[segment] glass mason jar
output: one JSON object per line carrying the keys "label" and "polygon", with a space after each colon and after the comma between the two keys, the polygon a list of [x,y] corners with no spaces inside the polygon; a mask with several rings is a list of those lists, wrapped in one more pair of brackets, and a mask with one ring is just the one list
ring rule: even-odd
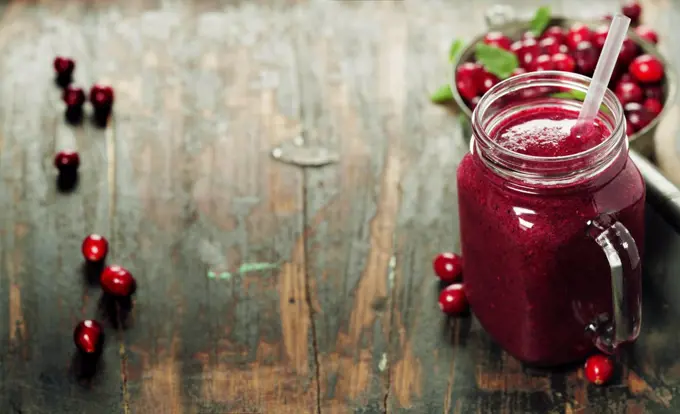
{"label": "glass mason jar", "polygon": [[461,239],[466,290],[471,308],[481,324],[494,340],[512,355],[529,364],[549,366],[572,362],[584,358],[597,347],[610,354],[621,344],[635,340],[639,333],[641,305],[641,257],[644,232],[645,185],[640,173],[629,157],[623,109],[615,95],[608,89],[597,118],[610,132],[599,145],[572,155],[549,157],[531,156],[508,150],[493,140],[490,134],[498,125],[525,110],[557,107],[576,112],[591,80],[583,76],[562,72],[546,71],[516,76],[499,83],[481,99],[472,116],[473,135],[469,152],[460,163],[457,174]]}

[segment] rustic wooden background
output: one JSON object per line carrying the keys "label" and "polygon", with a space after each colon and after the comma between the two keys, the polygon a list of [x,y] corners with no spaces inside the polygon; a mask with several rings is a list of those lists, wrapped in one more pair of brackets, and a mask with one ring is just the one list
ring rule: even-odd
{"label": "rustic wooden background", "polygon": [[[421,1],[321,0],[222,1],[136,0],[118,1],[46,0],[0,2],[0,413],[276,413],[606,413],[679,412],[680,368],[676,261],[680,238],[650,210],[645,285],[645,321],[641,341],[622,359],[620,372],[608,388],[588,385],[578,367],[551,372],[526,369],[495,346],[472,317],[447,320],[439,313],[431,259],[439,250],[458,250],[455,169],[466,148],[455,113],[430,103],[427,96],[448,77],[447,48],[454,37],[470,38],[483,29],[483,13],[492,0]],[[139,281],[134,310],[124,324],[107,323],[106,349],[94,375],[86,375],[74,353],[72,330],[79,319],[97,317],[100,291],[83,277],[80,243],[89,232],[100,232],[111,240],[110,262],[127,266]],[[112,84],[116,90],[115,116],[108,128],[66,126],[50,63],[57,53],[77,58],[76,82],[88,88],[95,80]],[[680,44],[669,36],[680,23],[680,3],[669,0],[644,0],[644,20],[660,30],[665,51],[678,64]],[[72,146],[80,150],[82,166],[76,192],[57,193],[51,160],[55,150]],[[618,1],[550,1],[555,12],[578,17],[594,17],[618,10]],[[337,163],[307,168],[273,159],[269,151],[280,146],[283,159],[302,162],[337,158]],[[513,1],[522,15],[532,15],[534,1]]]}

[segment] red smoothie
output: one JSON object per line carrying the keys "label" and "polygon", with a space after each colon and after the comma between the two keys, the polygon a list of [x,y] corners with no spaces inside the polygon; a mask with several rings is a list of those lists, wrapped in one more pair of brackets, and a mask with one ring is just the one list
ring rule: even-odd
{"label": "red smoothie", "polygon": [[[642,253],[645,193],[642,177],[623,147],[598,172],[555,186],[544,186],[534,183],[519,187],[499,173],[482,157],[477,143],[473,142],[472,151],[463,158],[457,173],[461,239],[466,290],[471,308],[481,324],[497,343],[515,357],[530,364],[555,365],[577,361],[594,350],[593,340],[584,333],[587,324],[601,314],[612,315],[612,285],[610,268],[603,250],[586,233],[588,221],[602,214],[610,214],[628,229]],[[538,157],[530,161],[535,168],[544,159],[547,168],[555,157],[574,156],[574,172],[585,166],[577,155],[598,146],[611,135],[610,127],[599,121],[585,134],[571,133],[578,113],[560,106],[544,106],[515,112],[490,130],[487,137],[504,149],[516,154]],[[640,267],[638,263],[623,288],[635,307],[640,305]],[[564,165],[569,166],[570,159],[562,158]],[[515,180],[521,183],[521,173]]]}

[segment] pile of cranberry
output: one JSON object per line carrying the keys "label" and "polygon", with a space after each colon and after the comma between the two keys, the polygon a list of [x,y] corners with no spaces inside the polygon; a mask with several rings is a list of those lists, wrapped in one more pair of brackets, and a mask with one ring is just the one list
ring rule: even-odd
{"label": "pile of cranberry", "polygon": [[[552,70],[574,72],[592,77],[598,59],[610,27],[606,23],[593,30],[584,24],[576,24],[567,29],[559,26],[549,26],[539,37],[530,31],[525,32],[519,40],[514,41],[499,31],[487,33],[482,40],[485,44],[503,49],[516,55],[519,64],[510,77],[529,72]],[[627,37],[619,54],[616,68],[609,85],[623,105],[626,118],[626,129],[629,136],[643,129],[657,116],[661,113],[663,106],[663,94],[662,83],[664,76],[664,68],[659,59],[642,51],[640,47]],[[481,96],[501,80],[493,74],[489,73],[479,62],[464,62],[456,70],[456,86],[459,93],[471,109],[475,108]],[[646,41],[654,44],[658,43],[658,34],[652,29],[642,25],[638,25],[642,10],[638,2],[633,1],[622,7],[622,13],[631,19],[636,34]]]}
{"label": "pile of cranberry", "polygon": [[[83,241],[81,251],[87,263],[101,270],[99,274],[99,283],[104,293],[108,299],[117,300],[128,300],[136,289],[136,281],[129,271],[121,266],[115,265],[103,266],[109,249],[109,244],[107,239],[97,234],[90,234]],[[58,57],[54,61],[54,66],[57,84],[63,88],[62,99],[66,106],[66,119],[75,122],[81,120],[86,99],[83,89],[71,86],[72,78],[76,63],[70,58]],[[77,348],[83,355],[95,357],[101,353],[104,337],[104,331],[101,323],[95,320],[88,319],[78,323],[74,331],[74,341]],[[113,88],[96,84],[90,89],[89,100],[93,106],[95,121],[108,119],[113,106],[114,97]],[[54,157],[54,164],[58,171],[60,179],[66,178],[70,180],[77,176],[77,171],[80,165],[80,158],[77,152],[73,150],[62,150]]]}
{"label": "pile of cranberry", "polygon": [[[444,252],[439,254],[434,258],[433,265],[435,273],[440,280],[441,284],[445,286],[440,292],[439,299],[439,306],[442,312],[449,316],[461,316],[469,313],[469,308],[464,285],[462,281],[463,271],[463,259],[459,255],[449,252]],[[597,354],[588,358],[584,367],[585,376],[591,382],[597,385],[605,384],[612,376],[614,372],[614,365],[611,359],[605,355]]]}

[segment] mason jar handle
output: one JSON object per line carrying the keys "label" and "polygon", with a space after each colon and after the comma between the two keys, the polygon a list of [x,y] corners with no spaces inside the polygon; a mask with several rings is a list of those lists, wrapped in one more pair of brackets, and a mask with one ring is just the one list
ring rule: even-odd
{"label": "mason jar handle", "polygon": [[640,278],[636,274],[640,265],[640,257],[637,245],[626,227],[610,215],[604,214],[588,222],[587,234],[602,248],[611,269],[612,315],[599,315],[585,327],[590,333],[594,334],[594,343],[601,351],[611,354],[622,344],[634,340],[639,334],[641,315],[640,295],[635,293],[640,291]]}

